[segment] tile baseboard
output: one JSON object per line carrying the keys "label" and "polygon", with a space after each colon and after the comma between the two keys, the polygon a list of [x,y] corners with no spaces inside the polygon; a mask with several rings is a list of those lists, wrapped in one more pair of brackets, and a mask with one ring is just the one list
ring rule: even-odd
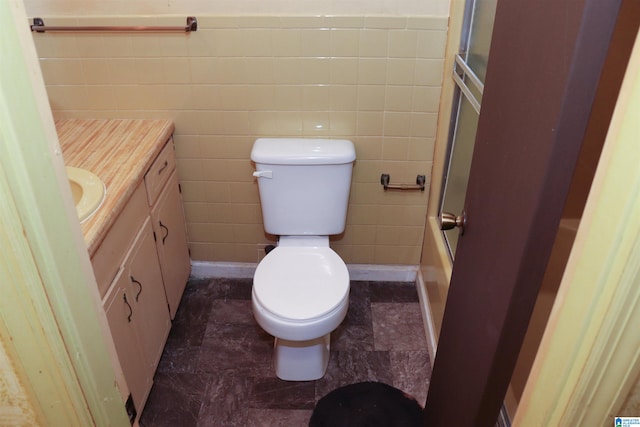
{"label": "tile baseboard", "polygon": [[250,278],[254,275],[257,265],[256,263],[227,262],[195,261],[191,260],[191,278],[196,279],[219,278]]}
{"label": "tile baseboard", "polygon": [[[361,264],[348,264],[347,266],[351,280],[364,281],[400,281],[413,282],[417,280],[419,267],[416,265],[383,265]],[[229,262],[193,261],[191,263],[192,268],[191,277],[195,279],[214,278],[249,278],[253,277],[257,264],[253,263]]]}

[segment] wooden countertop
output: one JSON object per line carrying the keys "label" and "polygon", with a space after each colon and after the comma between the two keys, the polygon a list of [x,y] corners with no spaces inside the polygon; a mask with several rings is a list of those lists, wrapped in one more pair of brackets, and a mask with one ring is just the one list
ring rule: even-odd
{"label": "wooden countertop", "polygon": [[66,165],[86,169],[100,177],[106,186],[105,200],[95,213],[80,225],[91,257],[94,253],[102,241],[148,169],[174,131],[173,121],[168,120],[78,119],[55,120],[57,132]]}

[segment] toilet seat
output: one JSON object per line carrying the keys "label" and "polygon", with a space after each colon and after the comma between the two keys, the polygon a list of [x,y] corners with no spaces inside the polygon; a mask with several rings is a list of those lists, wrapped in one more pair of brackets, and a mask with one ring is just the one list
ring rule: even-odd
{"label": "toilet seat", "polygon": [[258,304],[272,316],[287,322],[307,322],[328,315],[345,304],[349,291],[349,275],[345,263],[330,247],[295,247],[287,246],[274,248],[259,264],[254,275],[253,288],[253,296]]}

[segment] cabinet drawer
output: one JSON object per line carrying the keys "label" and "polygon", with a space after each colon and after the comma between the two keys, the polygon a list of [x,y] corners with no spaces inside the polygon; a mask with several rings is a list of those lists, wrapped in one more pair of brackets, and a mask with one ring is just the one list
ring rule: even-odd
{"label": "cabinet drawer", "polygon": [[141,183],[136,189],[114,224],[100,245],[91,259],[101,298],[104,297],[113,279],[116,275],[118,271],[122,261],[126,256],[131,244],[134,240],[140,227],[148,216],[149,210],[147,204],[145,186]]}
{"label": "cabinet drawer", "polygon": [[154,204],[163,186],[175,168],[175,159],[173,143],[173,139],[171,138],[156,159],[145,176],[144,180],[146,187],[149,207]]}

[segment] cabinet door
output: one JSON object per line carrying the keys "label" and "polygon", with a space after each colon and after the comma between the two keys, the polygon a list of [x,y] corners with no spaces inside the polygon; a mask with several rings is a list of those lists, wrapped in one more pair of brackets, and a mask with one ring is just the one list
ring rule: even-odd
{"label": "cabinet door", "polygon": [[190,262],[188,250],[184,216],[176,173],[174,171],[171,176],[152,210],[151,216],[156,239],[156,245],[164,282],[167,299],[172,319],[174,317],[190,273]]}
{"label": "cabinet door", "polygon": [[128,279],[127,288],[132,295],[131,302],[138,335],[138,339],[142,348],[148,371],[152,377],[161,356],[171,324],[161,273],[153,237],[153,232],[148,219],[143,226],[130,254],[126,267],[126,272]]}
{"label": "cabinet door", "polygon": [[128,388],[139,413],[146,398],[147,392],[151,385],[151,379],[138,342],[132,302],[135,297],[127,290],[129,279],[123,268],[118,273],[112,284],[111,292],[108,296],[105,305],[106,316],[119,360]]}

